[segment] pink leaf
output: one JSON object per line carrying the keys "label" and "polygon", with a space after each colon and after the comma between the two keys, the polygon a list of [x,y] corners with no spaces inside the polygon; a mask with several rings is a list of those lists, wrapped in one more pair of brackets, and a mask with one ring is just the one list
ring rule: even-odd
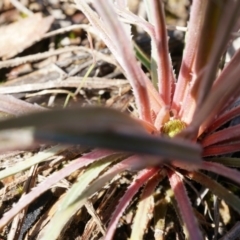
{"label": "pink leaf", "polygon": [[153,176],[146,184],[141,195],[138,205],[136,214],[134,218],[130,239],[132,240],[137,239],[143,239],[144,232],[147,230],[148,224],[152,217],[155,203],[154,202],[154,191],[157,186],[164,176],[161,172],[159,172]]}
{"label": "pink leaf", "polygon": [[188,238],[186,235],[187,240],[188,239],[195,240],[198,240],[203,239],[202,235],[199,229],[195,216],[193,212],[192,207],[182,180],[177,174],[170,170],[168,170],[168,175],[171,186],[174,192],[174,195],[178,204],[182,219],[185,224],[189,234]]}
{"label": "pink leaf", "polygon": [[[153,53],[152,55],[153,59],[151,59],[157,63],[158,86],[159,92],[166,106],[170,106],[171,102],[171,96],[175,80],[172,68],[169,54],[168,43],[168,39],[165,21],[164,9],[162,1],[151,1],[152,24],[154,25],[154,36],[152,36],[153,46],[153,50],[152,48]],[[156,71],[153,68],[152,71]]]}
{"label": "pink leaf", "polygon": [[203,14],[205,10],[205,8],[206,2],[201,0],[194,0],[192,6],[191,5],[190,19],[188,27],[188,31],[186,37],[186,49],[185,49],[183,54],[183,58],[179,75],[178,80],[174,94],[173,105],[173,107],[178,113],[182,107],[181,104],[182,104],[187,92],[189,83],[192,79],[193,65],[195,57],[196,50],[198,45],[199,37],[201,33],[200,29],[202,25],[203,19]]}
{"label": "pink leaf", "polygon": [[203,157],[214,156],[230,153],[233,153],[239,151],[240,147],[240,141],[233,143],[228,143],[217,145],[215,145],[204,148],[203,155]]}
{"label": "pink leaf", "polygon": [[240,184],[240,172],[236,170],[225,166],[221,164],[211,162],[203,161],[201,168],[202,169],[213,172],[225,177],[234,181],[239,184]]}
{"label": "pink leaf", "polygon": [[142,170],[136,177],[134,181],[128,188],[125,194],[118,204],[116,209],[113,214],[110,221],[107,232],[105,238],[105,240],[112,240],[116,228],[119,220],[125,210],[129,204],[133,197],[138,191],[145,182],[160,170],[157,168],[154,168],[150,169]]}
{"label": "pink leaf", "polygon": [[203,147],[205,147],[216,144],[216,143],[227,142],[225,143],[240,140],[240,125],[235,125],[237,126],[232,126],[218,131],[211,134],[204,138],[202,142],[201,142]]}
{"label": "pink leaf", "polygon": [[211,124],[208,129],[207,133],[211,133],[212,132],[227,122],[240,115],[240,106],[238,106],[234,108],[221,115],[212,123]]}
{"label": "pink leaf", "polygon": [[3,218],[0,221],[0,229],[1,229],[17,214],[39,196],[46,191],[51,188],[51,187],[62,179],[68,176],[73,172],[80,168],[90,164],[98,159],[100,159],[113,154],[114,153],[106,150],[96,150],[94,151],[89,153],[83,156],[70,163],[70,164],[59,171],[54,173],[45,180],[38,185],[37,187],[33,188],[31,192],[23,196],[18,203],[15,204],[13,208],[11,208],[8,212],[4,214]]}

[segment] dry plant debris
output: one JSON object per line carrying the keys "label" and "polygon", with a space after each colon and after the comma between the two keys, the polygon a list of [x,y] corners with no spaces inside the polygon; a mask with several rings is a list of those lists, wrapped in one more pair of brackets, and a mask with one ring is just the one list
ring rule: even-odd
{"label": "dry plant debris", "polygon": [[41,40],[44,35],[50,27],[54,19],[52,16],[46,17],[43,18],[40,13],[38,13],[33,15],[13,23],[0,28],[0,36],[1,34],[0,43],[0,47],[1,49],[0,56],[4,59],[10,58],[18,54],[30,46],[37,41]]}

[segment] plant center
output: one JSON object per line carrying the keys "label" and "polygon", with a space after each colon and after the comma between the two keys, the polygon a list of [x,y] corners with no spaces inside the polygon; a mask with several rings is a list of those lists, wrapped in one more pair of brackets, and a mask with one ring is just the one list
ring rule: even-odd
{"label": "plant center", "polygon": [[178,119],[174,119],[170,120],[166,123],[163,125],[162,129],[162,133],[168,135],[169,137],[173,137],[177,134],[181,132],[182,130],[186,128],[186,124],[182,121]]}

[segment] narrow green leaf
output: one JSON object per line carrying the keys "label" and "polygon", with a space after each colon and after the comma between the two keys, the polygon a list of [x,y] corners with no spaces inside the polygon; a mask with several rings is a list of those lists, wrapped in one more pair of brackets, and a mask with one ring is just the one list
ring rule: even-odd
{"label": "narrow green leaf", "polygon": [[[112,151],[106,150],[101,150],[97,149],[84,155],[77,159],[72,161],[66,166],[60,170],[56,172],[55,172],[49,176],[37,186],[30,191],[30,192],[23,196],[22,197],[17,203],[15,203],[14,207],[7,211],[4,215],[0,220],[0,229],[1,229],[9,223],[13,218],[15,216],[28,205],[32,202],[43,193],[53,186],[55,184],[64,178],[68,176],[74,172],[78,169],[85,167],[94,162],[108,157],[109,156],[113,155]],[[113,174],[112,177],[114,177]],[[93,191],[92,194],[94,193]]]}
{"label": "narrow green leaf", "polygon": [[194,172],[190,173],[186,173],[188,177],[210,189],[212,193],[222,199],[231,206],[239,213],[240,213],[240,199],[227,189],[206,175],[202,173],[198,172]]}
{"label": "narrow green leaf", "polygon": [[67,195],[63,200],[59,209],[60,210],[67,208],[77,201],[77,200],[81,195],[90,183],[97,178],[100,173],[101,172],[108,166],[115,161],[125,158],[128,155],[120,153],[116,153],[92,164],[84,173],[84,174],[80,176],[77,182],[69,191]]}
{"label": "narrow green leaf", "polygon": [[225,165],[225,166],[236,167],[240,167],[240,158],[223,157],[222,157],[218,157],[220,158],[213,158],[205,159],[211,162],[214,162]]}
{"label": "narrow green leaf", "polygon": [[91,183],[94,179],[98,177],[101,172],[115,160],[118,160],[127,155],[119,154],[114,154],[104,159],[93,164],[84,172],[84,174],[79,177],[78,182],[74,184],[72,188],[67,192],[67,194],[60,205],[58,210],[50,222],[43,235],[41,239],[47,240],[51,240],[56,239],[60,235],[61,231],[64,226],[70,219],[73,215],[75,213],[82,207],[87,200],[93,193],[95,191],[86,191],[86,189],[91,188]]}
{"label": "narrow green leaf", "polygon": [[134,43],[134,48],[137,59],[146,67],[149,72],[151,71],[151,62],[149,58],[148,57],[136,43]]}
{"label": "narrow green leaf", "polygon": [[13,165],[12,167],[4,169],[5,170],[0,171],[0,179],[13,175],[19,172],[27,169],[36,164],[46,161],[51,157],[62,152],[67,148],[66,146],[58,145],[53,147],[52,147],[41,152],[31,157],[24,161],[19,162]]}

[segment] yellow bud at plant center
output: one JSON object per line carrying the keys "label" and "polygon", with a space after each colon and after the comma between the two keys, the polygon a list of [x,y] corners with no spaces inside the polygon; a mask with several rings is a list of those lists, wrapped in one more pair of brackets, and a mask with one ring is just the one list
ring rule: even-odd
{"label": "yellow bud at plant center", "polygon": [[186,128],[186,124],[182,121],[178,119],[173,119],[169,121],[163,125],[162,129],[162,133],[168,135],[169,137],[173,137],[177,134],[181,132],[182,130]]}

